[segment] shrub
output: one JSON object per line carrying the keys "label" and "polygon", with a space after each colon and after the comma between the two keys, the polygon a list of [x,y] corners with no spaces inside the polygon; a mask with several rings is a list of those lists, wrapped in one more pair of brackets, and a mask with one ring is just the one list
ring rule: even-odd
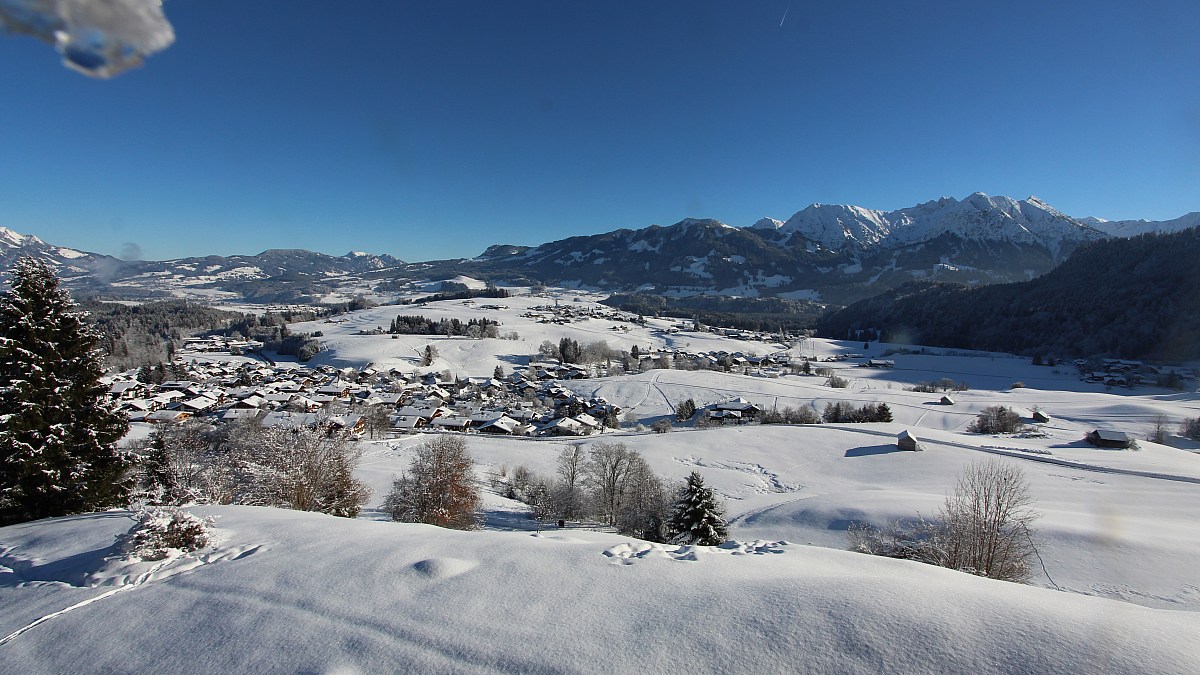
{"label": "shrub", "polygon": [[655,433],[665,433],[671,431],[673,427],[669,419],[665,418],[662,418],[655,421],[651,426],[652,431]]}
{"label": "shrub", "polygon": [[1025,383],[1021,381],[1014,381],[1010,386],[1011,389],[1025,388]]}
{"label": "shrub", "polygon": [[679,403],[676,407],[676,414],[678,422],[685,422],[691,419],[694,415],[697,409],[694,399],[690,398]]}
{"label": "shrub", "polygon": [[968,431],[985,434],[1006,433],[1014,433],[1020,430],[1022,426],[1019,415],[1010,408],[1003,406],[991,406],[982,411],[970,425]]}
{"label": "shrub", "polygon": [[1200,417],[1185,419],[1181,426],[1181,434],[1192,440],[1200,441]]}
{"label": "shrub", "polygon": [[849,384],[847,379],[839,377],[835,375],[831,375],[828,380],[828,385],[832,388],[846,388]]}
{"label": "shrub", "polygon": [[209,544],[210,538],[208,528],[212,526],[211,520],[203,519],[188,512],[172,508],[150,508],[137,513],[138,524],[125,536],[123,547],[127,556],[146,561],[164,560],[175,552],[189,552],[201,549]]}

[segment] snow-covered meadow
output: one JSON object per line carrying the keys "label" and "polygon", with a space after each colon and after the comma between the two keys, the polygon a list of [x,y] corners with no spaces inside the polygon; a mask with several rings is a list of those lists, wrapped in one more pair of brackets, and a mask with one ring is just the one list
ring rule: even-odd
{"label": "snow-covered meadow", "polygon": [[[1084,432],[1108,426],[1143,437],[1160,414],[1174,421],[1200,415],[1200,394],[1148,388],[1112,391],[1079,380],[1069,366],[1052,368],[1003,354],[894,353],[895,369],[860,368],[848,361],[827,363],[850,384],[833,390],[818,376],[762,377],[706,371],[660,370],[564,383],[580,393],[604,397],[627,412],[623,430],[579,439],[532,439],[471,434],[468,443],[481,480],[521,466],[552,475],[559,452],[572,443],[621,442],[642,454],[656,473],[675,481],[697,470],[725,501],[733,544],[720,548],[650,545],[578,522],[536,533],[524,505],[485,491],[486,530],[466,533],[388,522],[378,509],[394,475],[405,470],[423,434],[363,441],[358,474],[375,492],[359,520],[249,507],[195,507],[216,521],[213,547],[155,565],[122,561],[113,544],[134,522],[119,511],[0,528],[0,670],[15,672],[96,672],[660,671],[677,668],[730,672],[1200,672],[1200,578],[1194,571],[1200,551],[1200,457],[1185,439],[1171,439],[1173,447],[1141,441],[1139,451],[1101,450],[1082,442]],[[891,346],[810,339],[791,346],[674,329],[677,321],[650,318],[644,326],[598,319],[554,325],[523,315],[536,305],[590,306],[596,296],[563,290],[555,296],[379,307],[291,329],[324,333],[316,364],[413,370],[422,347],[433,343],[441,356],[429,369],[476,377],[523,364],[543,340],[607,341],[614,349],[718,351],[763,355],[784,349],[818,359],[848,352],[878,358]],[[1020,465],[1036,501],[1041,568],[1029,587],[845,550],[848,524],[934,515],[963,467],[984,457]],[[703,405],[742,396],[764,408],[885,401],[896,418],[887,424],[682,426],[661,435],[644,428],[688,397]],[[397,314],[496,319],[519,340],[357,334],[388,325]],[[1018,438],[970,434],[965,429],[980,410],[999,403],[1028,418],[1035,406],[1052,416],[1037,435]],[[969,384],[950,407],[904,387],[944,377]],[[921,438],[924,452],[898,452],[895,435],[906,428]]]}

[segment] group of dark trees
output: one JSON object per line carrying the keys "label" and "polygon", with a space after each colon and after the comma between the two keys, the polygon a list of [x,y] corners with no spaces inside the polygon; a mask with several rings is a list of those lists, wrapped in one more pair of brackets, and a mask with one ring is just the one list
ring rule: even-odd
{"label": "group of dark trees", "polygon": [[636,293],[632,294],[613,294],[602,303],[627,312],[648,316],[687,317],[698,323],[759,332],[797,331],[811,328],[824,310],[823,306],[812,301],[775,298],[750,298],[719,296],[705,296],[674,298]]}
{"label": "group of dark trees", "polygon": [[450,300],[462,300],[476,298],[506,298],[511,297],[511,293],[505,289],[497,287],[489,281],[484,289],[472,289],[463,284],[455,282],[443,282],[442,291],[431,295],[408,299],[402,299],[397,303],[402,305],[415,304],[422,304],[430,302]]}
{"label": "group of dark trees", "polygon": [[107,366],[122,369],[130,369],[169,361],[175,349],[185,337],[202,332],[227,329],[231,324],[246,320],[242,314],[214,309],[205,305],[183,300],[173,300],[131,305],[90,300],[78,304],[78,309],[86,314],[86,320],[94,326],[99,336],[99,346],[104,352]]}
{"label": "group of dark trees", "polygon": [[1008,407],[996,405],[984,409],[969,426],[968,431],[985,434],[1014,433],[1020,430],[1023,426],[1020,415]]}
{"label": "group of dark trees", "polygon": [[1065,356],[1099,356],[1180,361],[1200,359],[1200,318],[1195,298],[1200,297],[1200,274],[1196,274],[1196,261],[1200,259],[1200,227],[1169,234],[1151,234],[1096,242],[1074,252],[1067,261],[1039,278],[1019,283],[973,287],[942,283],[912,283],[837,311],[819,321],[819,333],[828,337],[845,338],[864,328],[880,328],[882,341],[950,347]]}
{"label": "group of dark trees", "polygon": [[886,403],[868,403],[856,408],[852,403],[845,401],[828,403],[822,415],[822,421],[826,423],[857,423],[880,422],[891,422],[893,417],[889,407]]}
{"label": "group of dark trees", "polygon": [[563,337],[556,343],[549,340],[543,341],[538,350],[539,357],[558,360],[563,363],[578,364],[607,363],[615,359],[624,359],[627,355],[618,352],[610,347],[607,342],[601,340],[585,344],[581,344],[572,338]]}
{"label": "group of dark trees", "polygon": [[[694,472],[683,486],[672,488],[653,472],[640,454],[621,443],[594,443],[586,451],[582,445],[567,446],[558,457],[556,476],[540,476],[521,465],[494,477],[491,486],[506,496],[526,503],[537,522],[590,520],[615,528],[618,532],[651,541],[710,545],[721,544],[727,534],[721,504],[699,475]],[[478,496],[467,489],[474,485],[470,457],[466,454],[464,437],[448,435],[422,445],[407,474],[396,480],[386,503],[394,519],[471,529],[478,524]]]}
{"label": "group of dark trees", "polygon": [[415,335],[469,336],[476,338],[489,337],[493,338],[498,337],[499,322],[485,318],[471,318],[466,323],[456,318],[443,318],[436,321],[423,316],[415,315],[398,315],[391,323],[388,332],[392,334]]}

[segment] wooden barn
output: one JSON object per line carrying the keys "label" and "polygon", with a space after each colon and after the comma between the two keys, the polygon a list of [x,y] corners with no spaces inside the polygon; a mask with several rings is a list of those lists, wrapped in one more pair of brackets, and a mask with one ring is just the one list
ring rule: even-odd
{"label": "wooden barn", "polygon": [[1098,447],[1128,449],[1132,445],[1132,440],[1126,433],[1117,431],[1101,429],[1096,429],[1086,435],[1086,440],[1090,443]]}
{"label": "wooden barn", "polygon": [[897,445],[898,449],[906,451],[923,451],[923,448],[920,444],[918,439],[908,430],[902,430],[897,436]]}

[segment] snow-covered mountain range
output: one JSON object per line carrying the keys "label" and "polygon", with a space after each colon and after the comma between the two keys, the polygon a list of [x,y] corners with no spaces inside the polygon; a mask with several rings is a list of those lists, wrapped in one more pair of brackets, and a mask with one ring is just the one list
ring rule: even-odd
{"label": "snow-covered mountain range", "polygon": [[1053,249],[1069,242],[1093,240],[1102,237],[1097,228],[1066,215],[1035,197],[1019,201],[1003,196],[993,197],[977,192],[960,201],[953,198],[945,198],[890,212],[877,211],[857,206],[812,204],[777,226],[772,219],[759,220],[752,228],[773,230],[787,241],[798,239],[833,250],[870,250],[876,248],[893,248],[929,241],[945,235],[976,241],[1005,241],[1023,245],[1034,245]]}
{"label": "snow-covered mountain range", "polygon": [[673,225],[621,230],[548,242],[535,247],[496,244],[476,258],[407,264],[391,256],[354,252],[338,257],[304,250],[269,250],[257,255],[213,256],[156,262],[127,261],[50,245],[35,237],[0,228],[0,261],[5,269],[19,255],[36,255],[54,262],[73,287],[130,294],[169,294],[181,288],[222,290],[257,299],[300,301],[320,295],[334,279],[348,275],[391,284],[463,274],[500,281],[529,282],[680,297],[712,295],[820,300],[843,304],[880,293],[912,280],[941,280],[983,284],[1028,280],[1052,269],[1079,247],[1104,238],[1176,231],[1200,224],[1200,211],[1169,221],[1112,221],[1068,216],[1034,196],[1024,200],[974,193],[963,199],[944,198],[888,212],[849,205],[812,204],[783,221],[766,217],[747,227],[735,227],[710,219],[687,218]]}

